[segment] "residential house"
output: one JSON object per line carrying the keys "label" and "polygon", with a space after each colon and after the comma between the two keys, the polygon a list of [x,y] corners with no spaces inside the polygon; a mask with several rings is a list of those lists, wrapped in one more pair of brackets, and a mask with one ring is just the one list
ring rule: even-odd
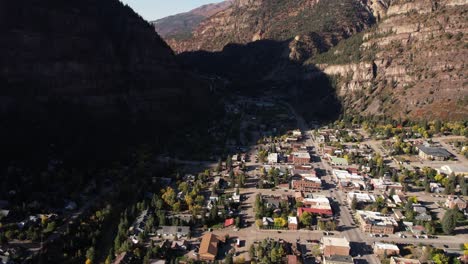
{"label": "residential house", "polygon": [[388,255],[387,256],[399,255],[400,251],[397,245],[386,243],[374,242],[373,250],[375,255],[380,256]]}
{"label": "residential house", "polygon": [[463,198],[456,196],[454,196],[450,195],[449,197],[448,195],[446,202],[445,201],[445,206],[451,209],[456,208],[460,209],[458,210],[463,210],[467,208],[467,203]]}
{"label": "residential house", "polygon": [[321,241],[322,247],[322,251],[324,256],[329,257],[333,255],[348,256],[350,255],[350,244],[348,240],[344,237],[342,238],[334,237],[330,237],[324,236],[326,237],[322,237]]}
{"label": "residential house", "polygon": [[208,234],[203,235],[200,245],[199,250],[199,254],[200,260],[209,261],[214,261],[216,258],[218,251],[219,243],[222,242],[221,238],[211,233],[206,233]]}
{"label": "residential house", "polygon": [[171,237],[178,237],[176,238],[188,237],[190,234],[190,227],[188,226],[161,226],[157,231],[158,236]]}
{"label": "residential house", "polygon": [[323,264],[354,264],[354,260],[353,257],[349,256],[336,255],[333,255],[329,256],[323,256]]}

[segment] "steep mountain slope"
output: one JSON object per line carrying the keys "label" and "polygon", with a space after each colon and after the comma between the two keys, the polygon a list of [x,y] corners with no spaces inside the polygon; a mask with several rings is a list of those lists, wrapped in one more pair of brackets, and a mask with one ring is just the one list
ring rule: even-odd
{"label": "steep mountain slope", "polygon": [[[242,44],[264,39],[279,41],[285,41],[299,35],[307,36],[312,32],[318,33],[323,40],[323,45],[332,45],[340,40],[366,28],[373,23],[373,18],[365,4],[357,0],[299,0],[295,1],[287,0],[235,0],[230,7],[204,20],[194,31],[192,37],[185,39],[178,39],[166,38],[166,40],[176,52],[193,51],[197,50],[220,51],[229,43]],[[320,34],[329,34],[324,37]]]}
{"label": "steep mountain slope", "polygon": [[380,10],[381,21],[377,26],[363,34],[356,35],[327,52],[309,60],[308,64],[315,65],[319,64],[319,69],[332,76],[337,76],[339,94],[348,113],[391,116],[397,118],[464,120],[468,119],[468,92],[466,72],[466,58],[468,58],[467,33],[468,29],[466,19],[468,12],[468,2],[461,0],[444,0],[438,1],[416,0],[412,1],[396,0],[389,3],[388,7]]}
{"label": "steep mountain slope", "polygon": [[233,0],[229,0],[218,3],[204,5],[198,8],[192,10],[188,12],[175,15],[156,20],[150,23],[154,26],[156,30],[162,37],[172,39],[179,39],[190,38],[192,35],[192,31],[199,26],[199,25],[205,18],[210,17],[219,12],[228,8],[231,4]]}
{"label": "steep mountain slope", "polygon": [[[208,85],[202,80],[193,77],[178,64],[174,54],[168,45],[154,32],[154,28],[130,9],[117,0],[81,0],[61,1],[19,0],[15,1],[0,1],[0,29],[3,33],[0,42],[0,144],[8,159],[14,156],[23,157],[26,153],[32,156],[48,158],[39,153],[53,145],[60,146],[68,153],[75,153],[89,146],[90,156],[80,155],[89,159],[98,153],[91,151],[93,147],[102,147],[107,152],[102,158],[111,153],[113,148],[128,143],[163,137],[182,127],[197,123],[207,107],[210,96]],[[32,151],[21,148],[30,147]]]}
{"label": "steep mountain slope", "polygon": [[[158,35],[154,33],[152,27],[129,8],[124,6],[118,0],[86,1],[30,1],[20,0],[18,1],[2,1],[0,20],[0,28],[3,33],[0,42],[0,70],[1,94],[15,96],[51,96],[58,95],[80,97],[89,103],[112,103],[108,96],[122,96],[130,99],[133,95],[146,93],[152,96],[147,104],[131,105],[137,107],[160,107],[172,98],[179,100],[193,92],[186,83],[194,81],[176,62],[173,52]],[[133,99],[144,99],[136,95]]]}

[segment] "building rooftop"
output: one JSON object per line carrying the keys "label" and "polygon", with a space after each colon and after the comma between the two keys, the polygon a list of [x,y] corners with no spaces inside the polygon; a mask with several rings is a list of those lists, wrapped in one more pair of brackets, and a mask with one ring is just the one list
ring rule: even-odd
{"label": "building rooftop", "polygon": [[293,152],[292,155],[299,158],[305,158],[310,159],[310,154],[307,152]]}
{"label": "building rooftop", "polygon": [[329,262],[335,263],[333,262],[344,263],[354,263],[354,259],[350,256],[334,255],[330,255],[332,256],[324,256],[324,260],[328,263]]}
{"label": "building rooftop", "polygon": [[344,237],[343,238],[335,237],[322,237],[321,242],[323,245],[324,246],[333,246],[346,247],[350,248],[350,244],[348,240]]}
{"label": "building rooftop", "polygon": [[429,147],[422,145],[418,146],[418,149],[428,155],[439,157],[449,158],[453,155],[445,149],[444,148],[436,147]]}
{"label": "building rooftop", "polygon": [[393,244],[385,243],[375,242],[374,244],[374,248],[376,248],[384,250],[390,250],[399,251],[399,250],[398,246],[397,246]]}
{"label": "building rooftop", "polygon": [[288,217],[288,223],[293,224],[298,224],[297,217],[289,216]]}
{"label": "building rooftop", "polygon": [[373,225],[381,225],[379,226],[389,225],[398,226],[398,224],[394,218],[390,216],[382,215],[382,214],[378,212],[366,211],[358,210],[356,211],[361,217],[361,218]]}

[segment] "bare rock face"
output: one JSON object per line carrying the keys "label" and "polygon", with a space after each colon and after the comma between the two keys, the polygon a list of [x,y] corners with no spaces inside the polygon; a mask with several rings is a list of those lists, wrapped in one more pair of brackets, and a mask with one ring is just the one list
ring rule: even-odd
{"label": "bare rock face", "polygon": [[172,39],[176,39],[187,38],[192,36],[192,31],[197,28],[204,19],[212,16],[219,12],[224,10],[233,4],[233,0],[228,0],[219,3],[211,4],[204,5],[198,8],[192,10],[188,12],[175,15],[156,20],[151,22],[152,25],[154,25],[155,29],[163,38]]}
{"label": "bare rock face", "polygon": [[[465,64],[468,53],[466,45],[467,39],[466,13],[468,12],[468,2],[455,0],[437,1],[415,0],[413,1],[393,1],[389,6],[385,15],[377,27],[363,35],[359,54],[360,60],[347,64],[325,64],[320,66],[325,73],[339,77],[339,93],[346,107],[352,111],[359,113],[378,115],[384,114],[396,118],[434,119],[439,118],[449,120],[466,120],[468,116],[468,93]],[[338,53],[342,51],[332,49],[328,53]]]}
{"label": "bare rock face", "polygon": [[266,0],[235,0],[230,7],[215,14],[203,20],[188,38],[179,38],[165,37],[166,42],[178,53],[198,50],[215,51],[221,51],[227,44],[244,44],[254,41],[265,39],[280,41],[291,40],[297,35],[307,35],[311,33],[324,34],[333,33],[334,43],[368,27],[373,23],[373,17],[365,3],[353,0],[299,0],[295,1],[287,0],[280,1]]}

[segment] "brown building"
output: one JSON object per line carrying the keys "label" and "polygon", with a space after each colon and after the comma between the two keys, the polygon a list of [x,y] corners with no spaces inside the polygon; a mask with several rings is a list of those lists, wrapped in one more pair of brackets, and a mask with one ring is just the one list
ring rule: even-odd
{"label": "brown building", "polygon": [[292,156],[292,160],[294,164],[306,164],[310,163],[310,158],[311,160],[310,154],[306,152],[294,152],[290,155]]}
{"label": "brown building", "polygon": [[214,261],[216,258],[218,251],[218,247],[220,240],[218,236],[214,235],[211,233],[206,233],[202,238],[202,239],[199,250],[199,255],[201,260],[210,261]]}
{"label": "brown building", "polygon": [[333,255],[345,256],[349,256],[350,252],[350,245],[349,241],[345,238],[329,237],[322,237],[321,242],[322,244],[323,254],[325,257],[329,257]]}
{"label": "brown building", "polygon": [[367,233],[378,234],[394,234],[395,229],[398,225],[393,217],[383,215],[377,212],[366,211],[362,211],[358,210],[356,214],[357,219],[360,224],[362,231]]}
{"label": "brown building", "polygon": [[322,186],[321,180],[319,179],[313,181],[309,180],[293,180],[292,184],[292,188],[296,191],[310,192],[318,190],[320,190]]}

